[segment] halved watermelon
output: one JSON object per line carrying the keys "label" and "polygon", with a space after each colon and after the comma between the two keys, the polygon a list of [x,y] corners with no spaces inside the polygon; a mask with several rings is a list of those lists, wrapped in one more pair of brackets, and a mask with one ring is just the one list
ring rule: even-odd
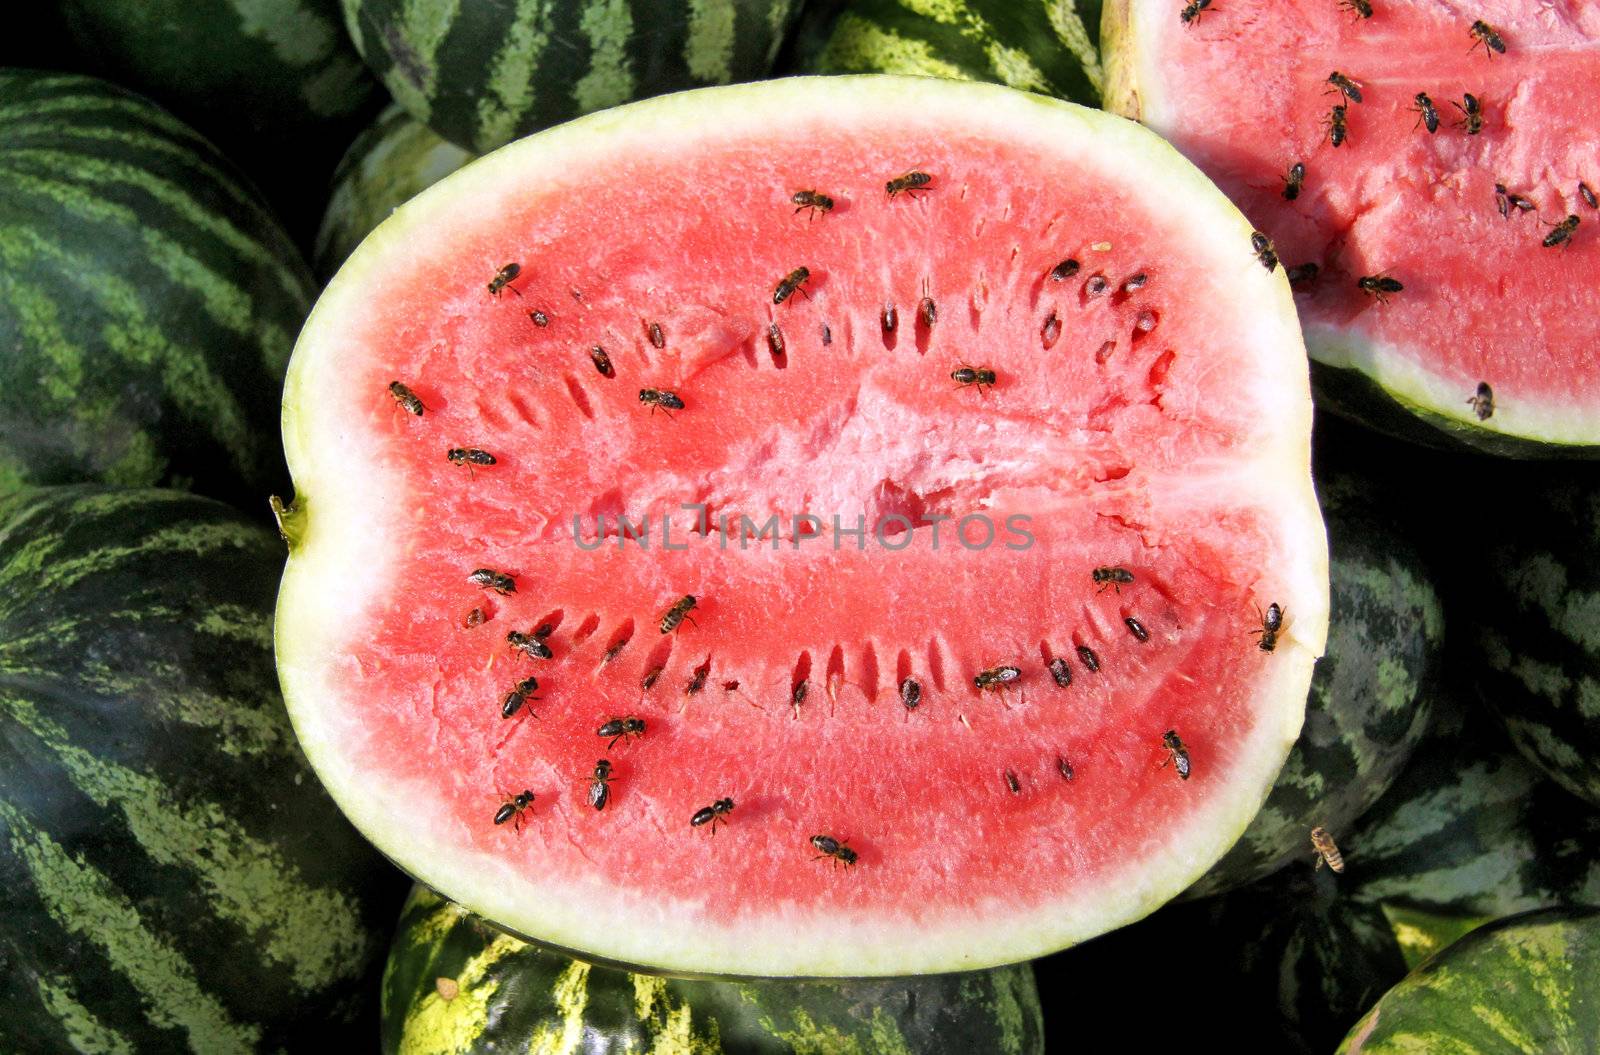
{"label": "halved watermelon", "polygon": [[[1296,287],[1320,401],[1390,431],[1441,443],[1447,437],[1502,454],[1600,454],[1600,245],[1600,154],[1595,149],[1594,87],[1600,79],[1600,5],[1578,2],[1383,0],[1363,6],[1344,0],[1290,0],[1270,5],[1110,0],[1102,26],[1107,108],[1139,119],[1168,138],[1212,177],[1269,237],[1285,266],[1318,268]],[[1342,107],[1344,136],[1334,135],[1335,106]],[[1304,181],[1292,189],[1286,180],[1302,164]]]}
{"label": "halved watermelon", "polygon": [[[1143,915],[1201,875],[1250,821],[1297,734],[1328,611],[1326,543],[1309,476],[1309,383],[1288,287],[1254,259],[1249,224],[1191,165],[1132,122],[1004,88],[892,77],[784,80],[693,92],[610,111],[537,135],[465,167],[395,212],[335,276],[301,336],[285,397],[285,441],[298,492],[277,626],[281,677],[305,750],[351,818],[390,856],[430,886],[516,932],[596,957],[688,973],[867,976],[973,968],[1036,956]],[[803,189],[831,197],[831,211],[797,209]],[[1272,604],[1282,626],[1261,634]]]}

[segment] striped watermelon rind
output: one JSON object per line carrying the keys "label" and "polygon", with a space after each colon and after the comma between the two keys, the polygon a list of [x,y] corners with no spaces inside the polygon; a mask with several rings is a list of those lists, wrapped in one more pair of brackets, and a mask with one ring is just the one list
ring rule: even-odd
{"label": "striped watermelon rind", "polygon": [[0,492],[25,485],[96,481],[128,485],[191,485],[199,492],[253,506],[283,478],[281,456],[273,435],[278,395],[292,344],[310,305],[314,280],[285,233],[239,174],[193,131],[151,103],[104,82],[84,77],[0,70],[0,346],[6,349],[0,371]]}
{"label": "striped watermelon rind", "polygon": [[974,973],[863,981],[766,981],[741,983],[667,978],[596,966],[520,941],[419,885],[404,907],[383,979],[382,1051],[387,1055],[409,1052],[568,1051],[579,1036],[597,1050],[716,1053],[867,1052],[989,1052],[1031,1055],[1044,1052],[1042,1013],[1031,968],[1025,964]]}
{"label": "striped watermelon rind", "polygon": [[277,691],[269,620],[282,548],[270,531],[219,503],[179,492],[82,486],[27,490],[0,499],[0,576],[8,583],[0,623],[0,991],[0,1050],[257,1052],[357,1037],[370,1010],[368,976],[382,953],[396,875],[344,821],[304,762]]}
{"label": "striped watermelon rind", "polygon": [[677,90],[761,78],[770,71],[799,7],[799,0],[522,0],[493,4],[482,0],[342,0],[347,26],[359,52],[409,114],[452,143],[481,154],[538,129],[584,114],[636,99]]}

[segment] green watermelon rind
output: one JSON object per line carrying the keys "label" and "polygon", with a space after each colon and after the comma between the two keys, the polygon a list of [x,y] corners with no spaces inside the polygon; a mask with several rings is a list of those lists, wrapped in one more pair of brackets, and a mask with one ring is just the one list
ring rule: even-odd
{"label": "green watermelon rind", "polygon": [[1262,353],[1257,384],[1306,394],[1282,407],[1283,440],[1264,446],[1239,484],[1268,489],[1282,521],[1283,566],[1296,602],[1294,648],[1280,652],[1261,688],[1261,722],[1230,757],[1236,779],[1230,790],[1176,831],[1161,863],[1143,862],[1069,903],[1024,911],[993,904],[937,927],[926,920],[890,928],[880,917],[838,918],[838,932],[874,933],[873,943],[843,945],[823,933],[801,938],[789,925],[716,934],[679,923],[652,905],[653,928],[632,927],[621,892],[560,898],[513,896],[508,889],[527,880],[488,855],[465,862],[458,848],[425,837],[426,790],[376,787],[351,768],[340,742],[344,718],[321,704],[340,695],[323,681],[323,658],[353,632],[337,599],[362,588],[351,571],[381,590],[387,571],[356,555],[359,540],[380,536],[400,486],[370,470],[353,474],[343,456],[349,443],[341,425],[316,419],[317,393],[340,385],[321,365],[339,352],[341,323],[375,311],[367,284],[428,241],[427,225],[497,210],[500,199],[604,165],[607,154],[636,135],[690,149],[696,138],[735,137],[780,127],[793,112],[840,113],[947,106],[1004,135],[1048,144],[1068,155],[1092,145],[1125,166],[1130,182],[1160,172],[1166,197],[1187,199],[1188,227],[1209,245],[1248,244],[1250,224],[1211,182],[1167,143],[1133,123],[1075,105],[997,86],[921,78],[862,76],[776,80],[665,96],[587,116],[504,147],[421,193],[371,234],[329,284],[301,336],[285,388],[282,430],[303,519],[302,543],[291,553],[279,597],[276,641],[286,702],[309,759],[357,828],[414,877],[523,938],[642,969],[689,975],[859,977],[970,970],[1018,961],[1068,946],[1145,915],[1186,888],[1235,841],[1255,814],[1300,730],[1312,664],[1324,647],[1327,625],[1327,549],[1309,473],[1310,398],[1291,294],[1281,276],[1262,275],[1256,292],[1259,348],[1295,350],[1281,362]]}

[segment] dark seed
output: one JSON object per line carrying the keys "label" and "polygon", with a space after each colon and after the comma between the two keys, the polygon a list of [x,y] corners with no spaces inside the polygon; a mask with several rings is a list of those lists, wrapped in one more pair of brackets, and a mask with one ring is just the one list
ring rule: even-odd
{"label": "dark seed", "polygon": [[536,326],[545,327],[549,325],[549,317],[543,312],[539,310],[533,310],[528,313],[530,318]]}
{"label": "dark seed", "polygon": [[1012,794],[1021,794],[1021,786],[1017,775],[1012,769],[1008,768],[1004,770],[1004,778],[1007,786]]}
{"label": "dark seed", "polygon": [[1056,265],[1049,273],[1049,278],[1054,281],[1063,281],[1075,275],[1079,272],[1081,265],[1076,259],[1067,258]]}
{"label": "dark seed", "polygon": [[887,334],[895,332],[897,328],[897,313],[895,307],[891,304],[885,304],[882,310],[881,319],[881,326],[884,333]]}
{"label": "dark seed", "polygon": [[651,322],[648,328],[648,338],[652,346],[658,349],[664,348],[666,344],[664,332],[659,323]]}
{"label": "dark seed", "polygon": [[899,689],[900,699],[907,710],[915,710],[920,703],[922,691],[919,683],[911,678],[906,678],[900,684]]}
{"label": "dark seed", "polygon": [[1083,645],[1078,645],[1076,650],[1080,660],[1087,669],[1092,672],[1098,672],[1100,668],[1099,660],[1096,654],[1089,646]]}
{"label": "dark seed", "polygon": [[1061,657],[1056,657],[1048,664],[1048,670],[1058,687],[1067,688],[1072,684],[1072,673],[1065,659]]}
{"label": "dark seed", "polygon": [[1086,283],[1084,289],[1085,294],[1091,298],[1102,296],[1109,287],[1109,280],[1102,274],[1097,273],[1089,278]]}
{"label": "dark seed", "polygon": [[1070,782],[1074,780],[1075,773],[1073,767],[1065,757],[1058,756],[1057,761],[1057,769],[1060,774],[1066,781]]}
{"label": "dark seed", "polygon": [[1135,638],[1141,643],[1149,641],[1149,632],[1139,620],[1132,616],[1124,617],[1124,623]]}

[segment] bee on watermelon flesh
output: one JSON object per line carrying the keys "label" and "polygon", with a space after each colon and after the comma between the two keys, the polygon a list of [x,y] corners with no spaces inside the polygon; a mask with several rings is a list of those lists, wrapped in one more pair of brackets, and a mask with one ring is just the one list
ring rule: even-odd
{"label": "bee on watermelon flesh", "polygon": [[925,172],[917,170],[912,170],[886,182],[886,194],[891,200],[903,192],[914,198],[917,191],[924,190],[931,181],[931,175]]}
{"label": "bee on watermelon flesh", "polygon": [[388,387],[391,396],[400,407],[416,416],[422,416],[425,411],[425,406],[409,387],[399,381],[392,381]]}
{"label": "bee on watermelon flesh", "polygon": [[1542,241],[1542,245],[1547,248],[1563,245],[1570,245],[1572,237],[1580,223],[1580,218],[1574,214],[1557,224],[1549,225],[1553,228]]}
{"label": "bee on watermelon flesh", "polygon": [[1358,280],[1358,288],[1365,293],[1376,298],[1381,304],[1387,304],[1388,296],[1403,291],[1404,287],[1399,281],[1381,273],[1377,275],[1362,276]]}
{"label": "bee on watermelon flesh", "polygon": [[487,285],[490,294],[498,298],[503,290],[508,290],[520,297],[520,293],[511,283],[517,279],[521,271],[520,263],[505,263]]}
{"label": "bee on watermelon flesh", "polygon": [[1340,0],[1339,7],[1353,12],[1353,23],[1373,17],[1373,9],[1369,0]]}
{"label": "bee on watermelon flesh", "polygon": [[1212,0],[1191,0],[1180,12],[1180,20],[1186,26],[1197,25],[1204,11],[1211,7]]}
{"label": "bee on watermelon flesh", "polygon": [[820,214],[825,214],[832,210],[835,203],[833,198],[813,189],[806,189],[795,192],[791,197],[791,203],[796,205],[795,214],[805,210],[810,210],[808,221]]}
{"label": "bee on watermelon flesh", "polygon": [[1277,645],[1277,639],[1283,624],[1284,611],[1277,602],[1271,602],[1264,614],[1256,606],[1261,625],[1259,629],[1251,632],[1259,637],[1258,648],[1264,652],[1273,652]]}
{"label": "bee on watermelon flesh", "polygon": [[1506,46],[1498,30],[1485,20],[1477,19],[1472,24],[1469,30],[1469,34],[1473,39],[1473,43],[1469,49],[1469,53],[1481,46],[1485,47],[1485,56],[1492,59],[1492,54],[1497,52],[1502,54],[1506,53]]}
{"label": "bee on watermelon flesh", "polygon": [[826,834],[811,836],[810,842],[813,848],[820,852],[812,860],[829,858],[836,867],[841,863],[847,867],[856,864],[858,857],[857,853],[848,847],[848,839],[840,840]]}
{"label": "bee on watermelon flesh", "polygon": [[1273,242],[1268,236],[1259,231],[1253,231],[1251,237],[1251,244],[1252,250],[1257,259],[1269,272],[1273,272],[1277,268],[1279,261]]}
{"label": "bee on watermelon flesh", "polygon": [[957,369],[952,371],[950,375],[951,379],[957,382],[958,387],[976,386],[981,395],[987,388],[991,388],[996,384],[997,376],[995,371],[987,367],[975,368],[962,363]]}
{"label": "bee on watermelon flesh", "polygon": [[525,634],[519,631],[514,630],[507,632],[506,639],[513,651],[521,652],[530,658],[547,660],[553,658],[553,653],[536,631],[532,634]]}
{"label": "bee on watermelon flesh", "polygon": [[668,390],[649,388],[641,388],[639,395],[639,401],[650,406],[652,415],[658,408],[664,411],[670,419],[670,411],[684,409],[684,403],[677,394]]}
{"label": "bee on watermelon flesh", "polygon": [[980,690],[998,691],[1007,685],[1020,679],[1022,671],[1014,665],[1003,664],[980,671],[974,678],[974,686]]}
{"label": "bee on watermelon flesh", "polygon": [[612,765],[607,759],[601,759],[595,763],[587,796],[587,803],[597,811],[603,810],[609,801]]}
{"label": "bee on watermelon flesh", "polygon": [[775,288],[773,296],[774,305],[782,304],[797,292],[809,297],[803,287],[804,283],[809,280],[810,274],[808,267],[801,266],[794,269],[782,278]]}
{"label": "bee on watermelon flesh", "polygon": [[486,589],[491,589],[502,596],[516,592],[515,579],[510,575],[487,568],[479,568],[470,573],[467,578],[469,582]]}
{"label": "bee on watermelon flesh", "polygon": [[660,619],[659,628],[662,634],[672,633],[686,618],[691,624],[698,625],[688,613],[697,606],[697,598],[693,595],[685,595],[672,604]]}
{"label": "bee on watermelon flesh", "polygon": [[[515,716],[529,700],[539,700],[539,697],[532,695],[538,688],[537,678],[529,677],[516,684],[503,700],[501,710],[502,719],[509,719]],[[538,716],[530,708],[528,713],[538,720]]]}
{"label": "bee on watermelon flesh", "polygon": [[1360,104],[1364,100],[1358,83],[1336,70],[1327,77],[1327,82],[1332,86],[1332,90],[1323,94],[1341,94],[1352,102]]}
{"label": "bee on watermelon flesh", "polygon": [[474,472],[475,467],[488,466],[498,463],[495,456],[479,448],[448,448],[446,456],[448,461],[455,466],[465,466],[469,468],[469,475]]}
{"label": "bee on watermelon flesh", "polygon": [[700,827],[710,824],[710,834],[714,835],[718,824],[727,824],[727,815],[733,810],[735,803],[731,797],[724,797],[716,800],[710,805],[698,809],[692,816],[690,821],[691,827]]}
{"label": "bee on watermelon flesh", "polygon": [[612,748],[619,739],[629,741],[644,734],[646,730],[646,724],[643,719],[633,716],[615,717],[602,724],[596,731],[600,738],[609,738],[608,750]]}
{"label": "bee on watermelon flesh", "polygon": [[1333,147],[1338,148],[1348,140],[1348,117],[1346,104],[1338,104],[1333,107],[1328,117],[1323,120],[1326,128],[1325,137],[1331,142]]}
{"label": "bee on watermelon flesh", "polygon": [[1456,127],[1462,127],[1467,135],[1477,135],[1483,130],[1483,114],[1480,100],[1474,95],[1470,93],[1463,93],[1463,104],[1452,101],[1452,105],[1463,114],[1463,120],[1454,123]]}
{"label": "bee on watermelon flesh", "polygon": [[493,819],[493,823],[498,826],[515,819],[514,830],[520,832],[520,825],[524,814],[536,798],[531,790],[526,789],[513,796],[508,796],[495,813]]}
{"label": "bee on watermelon flesh", "polygon": [[1481,421],[1486,421],[1491,417],[1494,411],[1494,398],[1491,386],[1486,382],[1480,381],[1473,396],[1465,402],[1472,407],[1477,418]]}
{"label": "bee on watermelon flesh", "polygon": [[1189,779],[1191,772],[1191,761],[1185,745],[1175,730],[1168,729],[1162,736],[1163,744],[1169,754],[1161,764],[1162,769],[1169,764],[1173,765],[1179,777],[1184,780]]}
{"label": "bee on watermelon flesh", "polygon": [[1414,106],[1410,109],[1418,114],[1418,119],[1414,124],[1413,131],[1419,126],[1425,127],[1429,134],[1436,134],[1439,124],[1439,118],[1437,110],[1430,96],[1424,92],[1418,92],[1414,97]]}
{"label": "bee on watermelon flesh", "polygon": [[1100,587],[1099,592],[1103,592],[1104,588],[1111,587],[1120,595],[1120,585],[1131,584],[1134,580],[1133,573],[1119,566],[1102,566],[1092,570],[1091,575],[1092,581]]}

